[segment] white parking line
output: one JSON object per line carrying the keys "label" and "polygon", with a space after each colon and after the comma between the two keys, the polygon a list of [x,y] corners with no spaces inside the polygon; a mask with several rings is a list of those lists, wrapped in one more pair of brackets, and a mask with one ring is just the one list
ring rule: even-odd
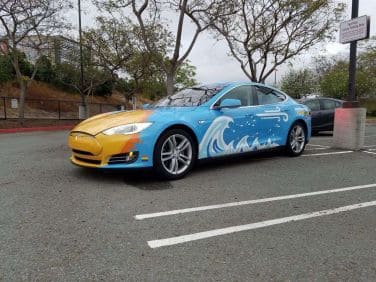
{"label": "white parking line", "polygon": [[376,135],[367,135],[364,137],[376,137]]}
{"label": "white parking line", "polygon": [[320,153],[310,154],[306,154],[300,155],[303,157],[319,156],[333,155],[342,154],[352,153],[354,151],[338,151],[336,152]]}
{"label": "white parking line", "polygon": [[376,183],[371,184],[346,187],[342,188],[326,190],[304,193],[266,198],[236,202],[232,202],[221,204],[189,208],[173,210],[161,212],[152,213],[136,215],[134,219],[141,220],[151,218],[173,215],[193,212],[209,210],[231,207],[262,203],[291,199],[312,196],[327,194],[343,192],[371,188],[376,188]]}
{"label": "white parking line", "polygon": [[376,206],[376,201],[370,201],[336,208],[324,210],[308,213],[292,216],[253,223],[212,230],[202,232],[179,236],[164,239],[156,240],[152,240],[147,242],[150,248],[155,248],[179,244],[187,242],[194,241],[217,236],[261,228],[290,222],[294,221],[298,221],[307,219],[340,213],[353,210],[367,207]]}
{"label": "white parking line", "polygon": [[376,152],[364,151],[362,151],[362,152],[370,154],[376,155]]}
{"label": "white parking line", "polygon": [[366,148],[369,148],[376,147],[376,145],[366,145],[362,147]]}
{"label": "white parking line", "polygon": [[316,144],[312,144],[310,143],[306,145],[309,146],[318,147],[327,148],[331,148],[328,146],[320,145]]}
{"label": "white parking line", "polygon": [[305,151],[309,151],[322,150],[327,150],[330,148],[316,147],[314,148],[310,148],[312,149],[306,148]]}

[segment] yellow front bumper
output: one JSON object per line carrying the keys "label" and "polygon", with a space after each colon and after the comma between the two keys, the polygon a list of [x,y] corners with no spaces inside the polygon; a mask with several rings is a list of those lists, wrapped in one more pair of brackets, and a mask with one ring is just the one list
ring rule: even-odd
{"label": "yellow front bumper", "polygon": [[71,161],[75,164],[86,167],[101,167],[107,165],[111,156],[130,152],[134,150],[137,143],[139,143],[139,134],[125,135],[116,135],[108,136],[101,133],[95,136],[82,132],[71,132],[68,138],[68,144],[72,151]]}

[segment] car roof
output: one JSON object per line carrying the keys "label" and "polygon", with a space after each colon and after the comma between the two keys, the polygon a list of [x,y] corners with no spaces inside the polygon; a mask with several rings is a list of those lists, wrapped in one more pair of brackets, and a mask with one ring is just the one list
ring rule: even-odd
{"label": "car roof", "polygon": [[220,89],[220,90],[225,88],[230,87],[245,85],[249,85],[262,86],[270,88],[276,90],[280,92],[284,92],[279,89],[278,89],[273,86],[267,84],[259,83],[251,81],[229,81],[225,82],[207,83],[197,85],[193,87],[202,87],[211,89],[215,88],[216,89]]}
{"label": "car roof", "polygon": [[298,99],[299,102],[303,102],[315,100],[319,100],[324,99],[331,100],[343,103],[344,102],[343,100],[327,97],[316,97],[314,98],[306,98]]}

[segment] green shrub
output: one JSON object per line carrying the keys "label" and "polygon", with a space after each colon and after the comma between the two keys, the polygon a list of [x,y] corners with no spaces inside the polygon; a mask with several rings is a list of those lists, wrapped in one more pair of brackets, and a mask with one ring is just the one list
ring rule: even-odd
{"label": "green shrub", "polygon": [[374,116],[376,116],[376,99],[374,98],[370,98],[368,99],[360,99],[360,104],[361,106],[366,108],[367,110],[367,115]]}
{"label": "green shrub", "polygon": [[0,55],[0,84],[12,80],[14,77],[13,69],[11,61],[9,56]]}
{"label": "green shrub", "polygon": [[114,86],[114,81],[110,80],[109,80],[98,86],[94,89],[94,95],[100,96],[104,96],[108,97],[111,96]]}
{"label": "green shrub", "polygon": [[55,69],[53,67],[49,59],[45,56],[41,56],[37,61],[37,67],[38,67],[35,79],[41,81],[48,83],[52,83],[56,77]]}

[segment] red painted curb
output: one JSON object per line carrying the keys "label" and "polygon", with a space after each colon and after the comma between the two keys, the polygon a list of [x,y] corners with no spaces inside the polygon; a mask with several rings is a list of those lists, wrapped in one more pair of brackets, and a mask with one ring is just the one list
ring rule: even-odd
{"label": "red painted curb", "polygon": [[62,126],[58,126],[40,127],[20,128],[16,128],[0,129],[0,133],[11,133],[24,132],[43,131],[51,131],[64,130],[71,129],[75,126],[73,125],[60,125]]}

